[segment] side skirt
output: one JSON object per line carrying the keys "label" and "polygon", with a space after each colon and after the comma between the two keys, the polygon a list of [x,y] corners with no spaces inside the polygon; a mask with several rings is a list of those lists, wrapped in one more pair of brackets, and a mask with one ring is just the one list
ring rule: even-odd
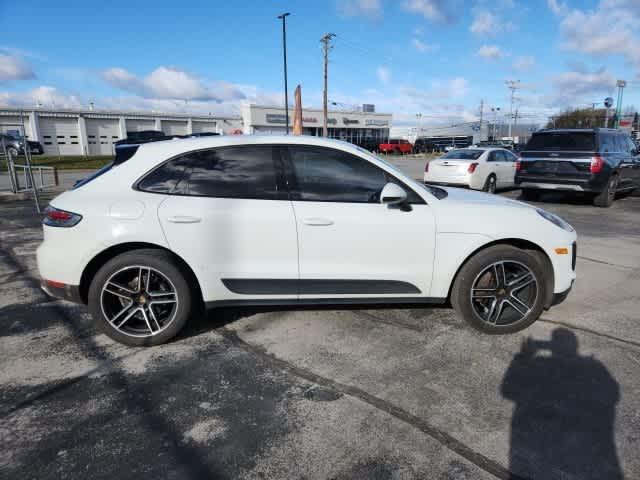
{"label": "side skirt", "polygon": [[285,307],[298,306],[329,306],[333,305],[337,306],[346,305],[355,306],[388,305],[402,305],[406,306],[419,305],[447,305],[447,298],[421,297],[380,297],[378,298],[323,298],[301,299],[247,299],[210,301],[205,303],[205,308],[210,309],[224,307],[265,306],[281,306]]}

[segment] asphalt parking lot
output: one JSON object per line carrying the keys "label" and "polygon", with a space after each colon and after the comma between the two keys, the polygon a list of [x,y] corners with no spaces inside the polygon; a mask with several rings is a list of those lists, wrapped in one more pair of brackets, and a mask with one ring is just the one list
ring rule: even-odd
{"label": "asphalt parking lot", "polygon": [[[29,198],[4,195],[0,197],[0,474],[4,478],[408,478],[475,479],[488,478],[592,479],[640,478],[640,197],[619,199],[610,209],[598,209],[583,201],[548,195],[538,204],[566,218],[579,232],[578,280],[567,301],[551,310],[525,332],[507,336],[485,336],[470,329],[446,309],[326,309],[272,310],[224,309],[194,320],[185,333],[168,345],[142,350],[119,345],[93,330],[85,308],[49,298],[38,288],[34,251],[41,238],[41,229]],[[503,194],[517,199],[518,191]]]}

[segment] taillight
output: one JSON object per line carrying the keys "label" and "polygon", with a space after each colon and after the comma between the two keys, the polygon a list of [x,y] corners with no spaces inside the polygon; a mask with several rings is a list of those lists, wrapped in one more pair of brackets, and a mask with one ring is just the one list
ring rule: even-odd
{"label": "taillight", "polygon": [[429,171],[429,162],[427,162],[425,166],[425,170],[424,171],[425,173]]}
{"label": "taillight", "polygon": [[476,168],[479,164],[476,162],[472,163],[471,163],[468,168],[468,173],[474,173],[474,172]]}
{"label": "taillight", "polygon": [[515,163],[515,170],[517,171],[521,171],[522,167],[521,161],[519,160],[518,159]]}
{"label": "taillight", "polygon": [[58,209],[51,206],[47,206],[44,212],[45,216],[42,222],[46,225],[56,227],[72,227],[81,222],[82,216],[78,214]]}
{"label": "taillight", "polygon": [[593,175],[594,174],[600,173],[603,169],[604,165],[604,160],[599,156],[593,156],[591,162],[590,167],[590,171]]}

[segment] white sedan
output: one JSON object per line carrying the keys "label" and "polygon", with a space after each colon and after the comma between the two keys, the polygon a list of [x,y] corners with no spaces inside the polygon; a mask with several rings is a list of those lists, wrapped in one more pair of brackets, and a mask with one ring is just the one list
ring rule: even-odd
{"label": "white sedan", "polygon": [[523,329],[536,320],[544,310],[565,299],[575,279],[576,232],[556,215],[523,203],[475,192],[427,186],[414,180],[373,154],[348,143],[313,137],[279,136],[222,136],[144,143],[50,202],[44,220],[44,240],[36,252],[43,288],[51,295],[87,304],[96,325],[112,338],[128,345],[157,345],[174,337],[201,308],[233,305],[384,304],[452,305],[461,317],[480,330],[491,333],[508,333]]}
{"label": "white sedan", "polygon": [[429,183],[456,186],[464,186],[472,189],[495,193],[496,189],[515,186],[515,177],[517,157],[508,150],[500,148],[465,148],[450,151],[441,157],[427,163],[425,167],[424,178],[425,183]]}

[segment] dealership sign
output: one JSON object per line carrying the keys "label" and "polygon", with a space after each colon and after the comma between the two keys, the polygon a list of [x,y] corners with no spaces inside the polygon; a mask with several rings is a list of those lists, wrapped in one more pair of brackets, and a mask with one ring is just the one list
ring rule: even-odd
{"label": "dealership sign", "polygon": [[365,121],[365,125],[370,126],[388,126],[389,123],[388,120],[367,119],[366,119]]}
{"label": "dealership sign", "polygon": [[343,122],[345,125],[354,124],[359,124],[359,120],[355,119],[350,119],[346,117],[343,117]]}
{"label": "dealership sign", "polygon": [[266,122],[268,123],[285,124],[286,122],[286,116],[283,114],[273,114],[267,113],[266,116]]}

